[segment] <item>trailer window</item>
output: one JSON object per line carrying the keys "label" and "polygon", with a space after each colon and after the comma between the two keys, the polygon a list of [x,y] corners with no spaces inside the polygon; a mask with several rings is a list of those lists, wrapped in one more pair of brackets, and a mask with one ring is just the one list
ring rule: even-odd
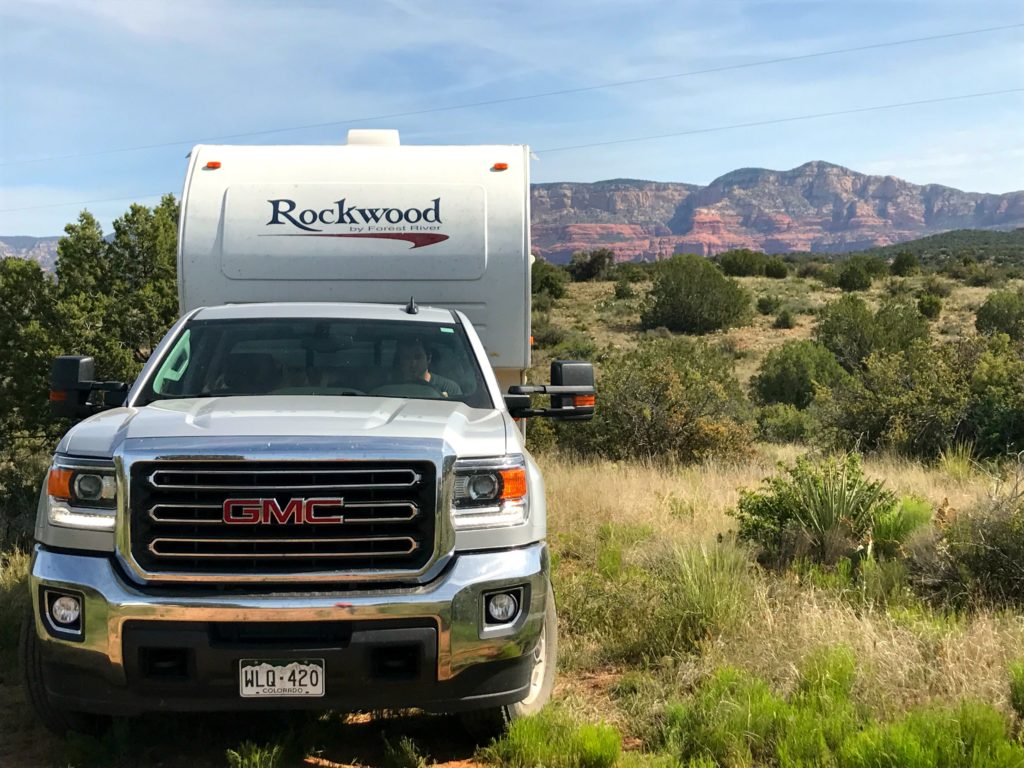
{"label": "trailer window", "polygon": [[301,318],[295,319],[195,320],[189,323],[150,381],[142,402],[173,398],[276,395],[373,396],[455,400],[476,407],[493,407],[478,363],[461,325],[415,322]]}

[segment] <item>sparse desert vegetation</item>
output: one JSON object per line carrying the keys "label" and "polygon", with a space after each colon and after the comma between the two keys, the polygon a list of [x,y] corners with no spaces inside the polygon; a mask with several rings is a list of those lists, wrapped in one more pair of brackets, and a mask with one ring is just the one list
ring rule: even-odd
{"label": "sparse desert vegetation", "polygon": [[[598,416],[582,430],[531,422],[528,431],[547,483],[553,580],[560,617],[560,676],[554,705],[495,743],[476,748],[449,718],[384,714],[264,719],[255,729],[227,719],[147,718],[96,737],[48,738],[25,710],[17,683],[16,626],[24,607],[25,533],[49,443],[29,434],[0,458],[7,537],[0,560],[0,759],[16,755],[26,765],[266,766],[376,764],[419,766],[459,759],[506,766],[1024,766],[1024,462],[1024,351],[1017,337],[1017,276],[1003,263],[903,257],[894,274],[878,255],[841,265],[740,254],[716,266],[683,258],[673,265],[615,265],[583,254],[570,271],[540,265],[535,283],[535,381],[555,357],[592,357],[598,370]],[[690,324],[700,301],[675,302],[680,276],[694,274],[735,304],[728,320],[687,327],[701,336],[674,332],[674,311]],[[870,283],[846,292],[837,281],[849,267]],[[774,327],[785,310],[790,328]],[[182,744],[190,728],[201,736]]]}

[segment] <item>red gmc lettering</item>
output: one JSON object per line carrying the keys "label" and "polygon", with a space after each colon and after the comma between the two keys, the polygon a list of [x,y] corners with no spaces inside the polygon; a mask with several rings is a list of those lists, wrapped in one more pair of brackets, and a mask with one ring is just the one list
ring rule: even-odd
{"label": "red gmc lettering", "polygon": [[[339,513],[344,504],[343,498],[316,498],[310,499],[294,498],[285,503],[283,509],[275,498],[260,498],[256,499],[227,499],[223,504],[223,522],[227,524],[286,524],[290,522],[297,524],[344,524],[344,516]],[[324,510],[340,510],[333,515]]]}

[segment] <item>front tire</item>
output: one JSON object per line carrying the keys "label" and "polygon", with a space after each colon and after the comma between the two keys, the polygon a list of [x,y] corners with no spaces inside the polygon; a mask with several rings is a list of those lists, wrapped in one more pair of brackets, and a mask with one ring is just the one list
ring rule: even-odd
{"label": "front tire", "polygon": [[104,731],[109,722],[107,718],[83,713],[70,711],[54,706],[50,700],[45,687],[42,660],[42,647],[37,634],[33,615],[30,608],[22,622],[19,641],[19,656],[22,669],[23,685],[30,704],[41,723],[50,731],[59,736],[71,731],[89,734],[96,734]]}
{"label": "front tire", "polygon": [[467,730],[481,743],[500,737],[514,721],[537,713],[548,703],[554,688],[557,660],[557,615],[553,592],[550,583],[547,587],[546,609],[540,638],[533,653],[534,661],[529,692],[523,700],[510,704],[464,713],[461,718]]}

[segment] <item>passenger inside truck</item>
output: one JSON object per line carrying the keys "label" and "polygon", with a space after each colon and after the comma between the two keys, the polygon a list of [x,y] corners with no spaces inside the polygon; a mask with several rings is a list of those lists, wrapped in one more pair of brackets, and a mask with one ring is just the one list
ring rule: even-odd
{"label": "passenger inside truck", "polygon": [[193,320],[187,324],[147,385],[147,403],[159,399],[275,395],[365,396],[455,400],[474,407],[493,407],[463,328],[456,324],[410,323],[388,320],[293,318],[256,318],[243,320]]}

